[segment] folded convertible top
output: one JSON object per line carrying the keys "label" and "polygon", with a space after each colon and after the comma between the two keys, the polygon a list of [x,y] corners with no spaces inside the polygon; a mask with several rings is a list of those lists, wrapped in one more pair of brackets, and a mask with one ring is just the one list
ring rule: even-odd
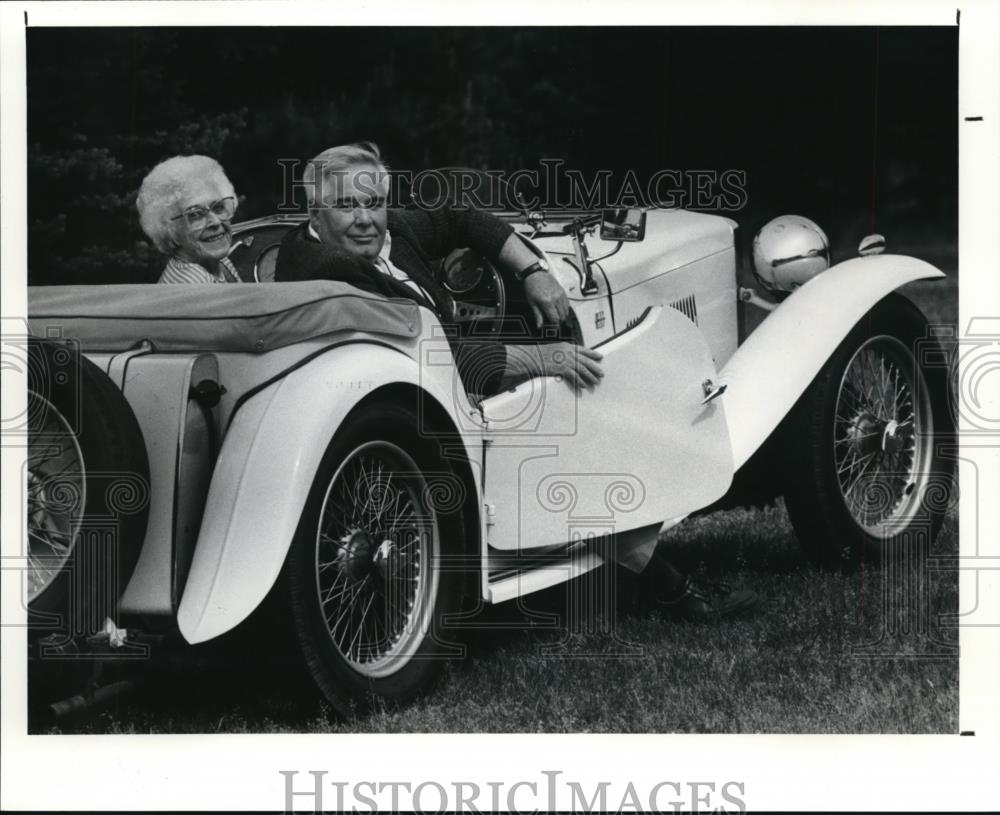
{"label": "folded convertible top", "polygon": [[260,353],[340,331],[360,331],[407,338],[420,334],[420,308],[412,301],[365,293],[345,283],[329,281],[226,285],[165,285],[149,284],[28,287],[28,311],[30,330],[34,336],[71,338],[80,342],[83,351],[121,351],[148,339],[158,351],[223,351]]}

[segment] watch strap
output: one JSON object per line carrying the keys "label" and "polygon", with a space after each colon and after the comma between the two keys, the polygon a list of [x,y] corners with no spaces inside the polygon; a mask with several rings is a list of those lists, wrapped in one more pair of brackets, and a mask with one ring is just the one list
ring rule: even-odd
{"label": "watch strap", "polygon": [[548,271],[548,265],[540,260],[533,263],[527,267],[515,273],[515,277],[522,283],[529,276],[537,272],[544,272]]}

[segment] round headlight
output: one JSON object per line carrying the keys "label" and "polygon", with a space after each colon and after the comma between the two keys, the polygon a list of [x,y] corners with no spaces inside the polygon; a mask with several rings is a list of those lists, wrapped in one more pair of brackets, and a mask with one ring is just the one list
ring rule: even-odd
{"label": "round headlight", "polygon": [[768,222],[757,234],[753,243],[753,260],[755,273],[763,285],[769,289],[780,291],[791,291],[830,267],[829,245],[826,234],[816,223],[805,217],[794,215],[782,215]]}

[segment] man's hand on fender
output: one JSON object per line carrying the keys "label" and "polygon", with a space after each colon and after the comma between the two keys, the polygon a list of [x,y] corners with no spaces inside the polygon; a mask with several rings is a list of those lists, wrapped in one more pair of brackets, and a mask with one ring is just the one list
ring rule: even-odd
{"label": "man's hand on fender", "polygon": [[598,362],[603,358],[600,353],[592,349],[566,342],[532,345],[507,345],[507,364],[503,386],[510,387],[528,378],[540,376],[553,376],[562,378],[578,390],[599,384],[604,374]]}
{"label": "man's hand on fender", "polygon": [[524,281],[525,295],[535,317],[537,327],[541,327],[546,322],[556,325],[560,324],[567,318],[569,311],[568,299],[565,292],[552,275],[546,272],[538,272],[528,276]]}

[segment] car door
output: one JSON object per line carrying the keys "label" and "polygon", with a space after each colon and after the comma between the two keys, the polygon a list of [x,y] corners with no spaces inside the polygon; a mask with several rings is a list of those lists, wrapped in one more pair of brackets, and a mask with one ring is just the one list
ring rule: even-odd
{"label": "car door", "polygon": [[688,317],[671,307],[651,307],[637,323],[599,346],[605,376],[599,386],[580,393],[554,377],[538,378],[482,402],[485,421],[484,484],[488,543],[498,550],[520,550],[571,542],[656,524],[706,506],[724,494],[732,479],[732,458],[722,399],[704,400],[716,373],[705,339]]}

